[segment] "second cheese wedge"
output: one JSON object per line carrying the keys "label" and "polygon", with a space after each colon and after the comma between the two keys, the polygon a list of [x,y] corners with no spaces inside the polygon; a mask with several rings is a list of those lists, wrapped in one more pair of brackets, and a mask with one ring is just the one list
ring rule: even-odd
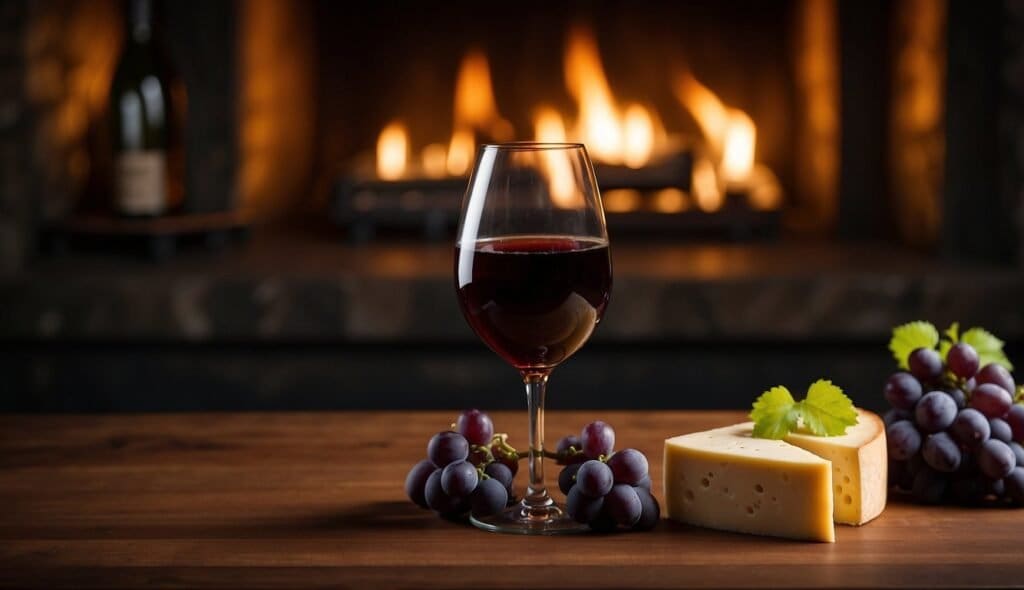
{"label": "second cheese wedge", "polygon": [[742,532],[834,543],[832,472],[832,463],[808,451],[782,441],[751,438],[752,424],[747,423],[676,437],[665,441],[664,480],[667,516],[675,520],[700,526]]}

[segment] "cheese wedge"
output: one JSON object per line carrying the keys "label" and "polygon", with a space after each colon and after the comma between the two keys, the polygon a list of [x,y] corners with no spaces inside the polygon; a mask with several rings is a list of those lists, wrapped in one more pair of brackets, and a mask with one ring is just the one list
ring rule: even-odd
{"label": "cheese wedge", "polygon": [[832,481],[834,496],[834,520],[840,524],[861,525],[877,517],[885,509],[887,493],[887,447],[884,424],[878,416],[870,412],[858,408],[858,424],[848,428],[845,435],[833,437],[823,437],[806,434],[790,434],[783,440],[832,462]]}
{"label": "cheese wedge", "polygon": [[667,516],[673,520],[704,527],[814,541],[834,542],[832,468],[829,461],[798,447],[779,440],[751,438],[752,422],[666,439],[664,458],[664,493]]}

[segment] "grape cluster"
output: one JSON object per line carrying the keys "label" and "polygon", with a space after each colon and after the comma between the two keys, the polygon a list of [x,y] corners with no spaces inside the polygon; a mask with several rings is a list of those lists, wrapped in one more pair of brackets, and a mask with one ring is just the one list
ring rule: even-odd
{"label": "grape cluster", "polygon": [[1024,504],[1024,407],[1011,374],[1001,365],[992,363],[979,368],[979,355],[971,345],[961,342],[950,346],[944,363],[938,351],[932,348],[919,348],[910,353],[908,361],[909,372],[901,371],[889,376],[883,392],[892,408],[884,415],[890,462],[889,482],[924,503],[953,502],[963,504]]}
{"label": "grape cluster", "polygon": [[459,518],[468,513],[481,517],[492,515],[504,509],[514,498],[512,487],[514,476],[518,468],[518,452],[508,444],[506,434],[495,435],[493,422],[487,414],[478,410],[467,410],[458,417],[454,431],[442,431],[432,437],[427,446],[427,458],[414,465],[406,477],[405,490],[409,498],[420,507],[432,509],[447,518]]}
{"label": "grape cluster", "polygon": [[567,497],[567,512],[577,522],[588,524],[594,530],[609,532],[621,527],[637,530],[650,530],[660,521],[660,507],[650,491],[651,481],[648,472],[648,461],[643,453],[635,449],[626,449],[613,453],[615,434],[611,426],[600,420],[585,425],[580,436],[569,435],[559,441],[556,454],[559,463],[568,465],[559,474],[559,488]]}

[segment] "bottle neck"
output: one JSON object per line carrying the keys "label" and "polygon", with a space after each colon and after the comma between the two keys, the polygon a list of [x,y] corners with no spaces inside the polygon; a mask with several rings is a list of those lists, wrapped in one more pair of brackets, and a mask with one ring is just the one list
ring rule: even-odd
{"label": "bottle neck", "polygon": [[130,0],[128,4],[127,17],[127,33],[129,38],[137,43],[147,43],[152,39],[153,23],[153,5],[152,0]]}

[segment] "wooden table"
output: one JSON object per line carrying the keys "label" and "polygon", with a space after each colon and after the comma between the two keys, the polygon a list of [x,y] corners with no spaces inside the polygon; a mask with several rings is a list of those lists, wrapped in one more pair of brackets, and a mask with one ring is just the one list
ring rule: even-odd
{"label": "wooden table", "polygon": [[[537,538],[492,534],[440,519],[405,500],[402,483],[407,469],[424,455],[427,438],[451,422],[456,412],[453,413],[215,414],[125,416],[0,417],[0,586],[7,587],[443,587],[505,588],[632,587],[1024,587],[1024,510],[974,510],[893,503],[878,520],[861,528],[839,527],[836,544],[812,544],[703,530],[663,521],[653,533]],[[739,413],[623,412],[549,412],[550,439],[575,430],[588,421],[600,417],[617,427],[619,447],[635,446],[650,455],[654,482],[661,482],[661,442],[668,436],[738,421]],[[496,425],[524,447],[525,412],[495,413]]]}

